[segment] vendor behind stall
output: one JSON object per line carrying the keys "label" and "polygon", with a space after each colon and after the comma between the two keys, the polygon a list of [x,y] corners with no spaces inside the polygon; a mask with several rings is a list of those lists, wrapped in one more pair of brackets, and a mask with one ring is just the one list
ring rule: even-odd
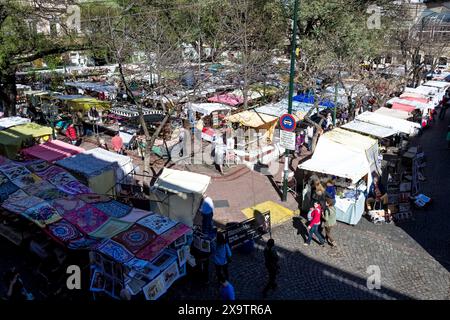
{"label": "vendor behind stall", "polygon": [[375,209],[377,203],[382,205],[386,215],[387,213],[388,215],[388,196],[386,192],[386,190],[382,183],[379,181],[379,177],[374,175],[373,180],[373,181],[369,189],[368,197],[366,202],[367,208],[369,211],[373,209]]}

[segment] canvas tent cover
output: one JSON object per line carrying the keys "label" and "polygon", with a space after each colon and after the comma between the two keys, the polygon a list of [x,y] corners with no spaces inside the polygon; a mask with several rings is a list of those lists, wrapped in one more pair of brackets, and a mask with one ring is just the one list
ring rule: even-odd
{"label": "canvas tent cover", "polygon": [[86,150],[76,146],[57,140],[52,140],[42,144],[38,145],[22,150],[23,154],[30,156],[50,162],[54,162],[83,152]]}
{"label": "canvas tent cover", "polygon": [[174,193],[188,193],[203,194],[206,190],[209,185],[211,178],[208,176],[200,174],[190,172],[165,168],[155,183],[155,187]]}
{"label": "canvas tent cover", "polygon": [[387,107],[382,107],[378,109],[374,112],[383,115],[405,120],[412,117],[408,112],[400,110],[385,108]]}
{"label": "canvas tent cover", "polygon": [[[397,98],[393,98],[387,101],[388,104],[392,104],[393,106],[396,104],[405,105],[411,107],[413,107],[415,109],[425,110],[430,109],[434,109],[434,106],[430,104],[412,100],[408,99],[403,99],[399,98],[395,97]],[[403,110],[406,111],[408,110]]]}
{"label": "canvas tent cover", "polygon": [[0,130],[2,130],[15,126],[23,124],[29,123],[32,121],[31,120],[27,118],[17,117],[16,116],[12,117],[0,118]]}
{"label": "canvas tent cover", "polygon": [[94,98],[78,98],[76,99],[68,100],[68,104],[70,108],[77,110],[87,111],[92,107],[94,107],[101,110],[109,109],[111,107],[110,103],[106,101],[102,101]]}
{"label": "canvas tent cover", "polygon": [[377,140],[355,133],[342,129],[338,128],[326,133],[320,137],[312,158],[301,164],[299,168],[307,171],[323,173],[349,179],[355,183],[368,174],[370,179],[370,173],[374,171],[378,171],[376,164],[378,157],[378,147]]}
{"label": "canvas tent cover", "polygon": [[220,111],[224,110],[226,111],[231,109],[230,107],[220,103],[188,103],[187,106],[192,111],[200,113],[204,115],[209,115],[214,112],[216,111]]}
{"label": "canvas tent cover", "polygon": [[[264,105],[257,108],[255,108],[256,112],[272,116],[279,118],[288,111],[288,99],[284,99],[277,103]],[[292,108],[292,113],[297,121],[303,120],[304,117],[309,110],[315,106],[312,104],[293,101]],[[325,108],[319,105],[319,111]]]}
{"label": "canvas tent cover", "polygon": [[440,89],[444,89],[450,86],[450,83],[443,81],[428,81],[424,83],[423,86],[435,87]]}
{"label": "canvas tent cover", "polygon": [[391,117],[392,116],[386,116],[382,114],[367,111],[355,117],[357,118],[355,119],[365,122],[386,127],[410,135],[415,135],[420,128],[420,124],[409,121]]}
{"label": "canvas tent cover", "polygon": [[232,115],[227,118],[230,122],[236,123],[240,123],[241,125],[253,128],[259,128],[270,124],[277,120],[277,117],[257,112],[256,110],[246,110],[239,113]]}
{"label": "canvas tent cover", "polygon": [[356,120],[352,120],[354,121],[349,122],[342,126],[342,128],[370,135],[379,138],[386,138],[398,133],[397,131],[392,129],[364,122]]}

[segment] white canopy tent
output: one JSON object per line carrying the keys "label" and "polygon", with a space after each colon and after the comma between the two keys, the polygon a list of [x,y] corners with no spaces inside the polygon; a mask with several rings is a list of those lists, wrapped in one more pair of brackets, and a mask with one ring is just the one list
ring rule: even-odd
{"label": "white canopy tent", "polygon": [[372,136],[378,138],[385,138],[389,137],[398,133],[396,130],[373,124],[357,120],[353,120],[340,127],[342,128],[353,131]]}
{"label": "white canopy tent", "polygon": [[189,226],[193,226],[194,219],[202,200],[203,195],[208,187],[210,183],[211,178],[208,176],[187,171],[182,171],[165,168],[154,184],[150,196],[152,200],[157,201],[155,205],[157,212],[174,220],[184,223]]}
{"label": "white canopy tent", "polygon": [[7,128],[13,127],[19,125],[25,124],[31,122],[31,120],[27,118],[18,117],[16,116],[12,116],[14,117],[10,117],[0,118],[0,130],[9,129]]}
{"label": "white canopy tent", "polygon": [[397,103],[411,106],[423,111],[423,110],[434,109],[435,105],[432,103],[424,103],[417,101],[410,100],[398,98],[398,96],[387,101],[387,104],[393,105],[391,104]]}
{"label": "white canopy tent", "polygon": [[405,111],[401,110],[386,108],[387,107],[382,107],[378,109],[374,112],[376,113],[387,116],[393,117],[399,119],[406,120],[412,117],[413,116],[409,113]]}
{"label": "white canopy tent", "polygon": [[205,116],[209,115],[216,111],[230,111],[231,109],[232,108],[228,106],[220,103],[189,103],[185,106],[187,106],[187,108],[195,112],[201,113],[204,117]]}
{"label": "white canopy tent", "polygon": [[420,124],[409,121],[396,118],[377,113],[367,111],[355,117],[357,120],[381,126],[395,130],[399,132],[413,136],[417,134],[420,128]]}
{"label": "white canopy tent", "polygon": [[361,218],[364,211],[365,197],[363,193],[356,193],[358,183],[367,175],[367,185],[370,185],[372,181],[372,172],[381,173],[377,167],[378,153],[378,145],[377,140],[366,136],[339,128],[337,128],[321,136],[311,159],[299,165],[299,169],[350,179],[355,189],[356,197],[350,199],[346,197],[336,197],[336,204],[337,220],[352,224],[357,224]]}
{"label": "white canopy tent", "polygon": [[433,87],[437,88],[441,90],[444,90],[450,87],[450,83],[449,82],[441,81],[428,81],[424,83],[423,82],[423,86]]}

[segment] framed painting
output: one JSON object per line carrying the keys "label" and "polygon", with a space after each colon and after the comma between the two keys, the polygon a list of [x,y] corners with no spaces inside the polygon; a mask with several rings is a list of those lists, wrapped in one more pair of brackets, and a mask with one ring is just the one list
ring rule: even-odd
{"label": "framed painting", "polygon": [[161,295],[165,293],[165,288],[163,279],[162,274],[156,278],[143,287],[143,292],[147,300],[157,300]]}

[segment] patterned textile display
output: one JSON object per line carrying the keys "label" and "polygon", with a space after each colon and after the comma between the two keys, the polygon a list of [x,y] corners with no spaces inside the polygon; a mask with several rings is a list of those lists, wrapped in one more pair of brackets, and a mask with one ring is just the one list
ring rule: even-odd
{"label": "patterned textile display", "polygon": [[34,196],[29,195],[20,189],[15,192],[11,194],[8,198],[2,205],[2,207],[12,212],[20,214],[28,209],[33,207],[41,203],[44,203],[45,201],[41,199]]}
{"label": "patterned textile display", "polygon": [[113,240],[124,245],[129,251],[135,254],[146,246],[153,241],[154,241],[157,236],[154,232],[146,228],[136,224],[134,224],[130,229],[119,234],[114,237]]}
{"label": "patterned textile display", "polygon": [[90,193],[86,194],[81,194],[77,195],[78,198],[87,203],[93,204],[91,203],[107,202],[111,200],[112,199],[108,196]]}
{"label": "patterned textile display", "polygon": [[8,180],[8,181],[0,185],[0,203],[1,203],[7,199],[11,194],[15,192],[19,189],[15,184]]}
{"label": "patterned textile display", "polygon": [[131,211],[132,207],[122,203],[115,200],[110,200],[112,201],[91,204],[92,205],[106,214],[111,217],[116,218],[121,218],[125,216]]}
{"label": "patterned textile display", "polygon": [[5,157],[1,156],[0,157],[0,166],[1,166],[3,165],[11,162],[11,160]]}
{"label": "patterned textile display", "polygon": [[45,180],[41,180],[32,185],[27,186],[22,188],[22,190],[26,192],[27,194],[36,196],[38,194],[43,191],[48,190],[54,189],[55,188],[52,184]]}
{"label": "patterned textile display", "polygon": [[111,218],[104,224],[98,229],[94,232],[89,234],[91,236],[97,238],[111,238],[120,233],[123,231],[127,230],[132,224],[115,219]]}
{"label": "patterned textile display", "polygon": [[145,217],[142,219],[137,221],[137,223],[146,227],[150,229],[159,235],[163,233],[173,227],[177,224],[176,222],[164,216],[158,215],[152,215]]}
{"label": "patterned textile display", "polygon": [[79,199],[73,196],[69,196],[69,197],[62,199],[57,199],[51,202],[52,206],[56,208],[59,213],[64,216],[67,213],[78,210],[87,205],[86,204],[86,203]]}
{"label": "patterned textile display", "polygon": [[129,214],[121,218],[120,219],[120,220],[128,222],[132,222],[134,223],[139,220],[149,215],[154,214],[153,212],[143,210],[135,208],[132,208],[132,209]]}
{"label": "patterned textile display", "polygon": [[50,234],[55,237],[61,241],[65,243],[82,238],[83,237],[83,233],[82,233],[78,230],[76,226],[75,226],[69,222],[63,219],[59,221],[58,221],[47,226],[47,229]]}
{"label": "patterned textile display", "polygon": [[70,222],[76,225],[82,231],[87,234],[91,233],[95,231],[101,227],[109,218],[104,213],[93,207],[87,204],[79,209],[64,214],[64,218]]}
{"label": "patterned textile display", "polygon": [[110,239],[108,239],[101,243],[98,247],[98,251],[107,255],[114,259],[114,260],[118,262],[125,263],[129,261],[134,257],[132,253],[128,251],[125,247],[118,243]]}
{"label": "patterned textile display", "polygon": [[25,188],[29,186],[31,186],[40,181],[41,181],[41,178],[36,175],[32,173],[30,174],[16,177],[15,179],[11,179],[12,182],[20,188]]}
{"label": "patterned textile display", "polygon": [[47,203],[44,202],[30,208],[21,214],[23,216],[36,224],[42,228],[43,228],[47,225],[57,221],[62,218],[54,208]]}
{"label": "patterned textile display", "polygon": [[137,257],[144,260],[151,261],[157,257],[161,252],[161,251],[171,244],[165,239],[161,237],[156,237],[155,240],[141,250],[136,254]]}
{"label": "patterned textile display", "polygon": [[53,166],[51,164],[45,161],[41,160],[38,160],[25,166],[31,171],[37,174],[43,178],[45,178],[45,174],[42,174],[48,169]]}
{"label": "patterned textile display", "polygon": [[90,238],[87,236],[85,236],[81,238],[76,240],[71,241],[67,246],[70,249],[76,250],[80,250],[84,249],[87,250],[91,250],[97,247],[99,243],[99,240]]}
{"label": "patterned textile display", "polygon": [[2,166],[2,172],[12,181],[23,176],[27,176],[31,174],[31,173],[26,167],[19,165],[13,164],[12,167],[4,168]]}
{"label": "patterned textile display", "polygon": [[91,189],[81,183],[77,181],[71,181],[63,185],[56,185],[57,188],[63,192],[73,195],[91,193],[92,191]]}
{"label": "patterned textile display", "polygon": [[183,224],[179,223],[174,227],[163,234],[160,236],[163,238],[168,242],[171,243],[190,231],[190,228],[187,226]]}
{"label": "patterned textile display", "polygon": [[7,177],[8,176],[4,175],[1,171],[0,173],[0,185],[1,185],[10,181]]}
{"label": "patterned textile display", "polygon": [[48,177],[46,179],[50,182],[56,186],[66,185],[68,183],[73,181],[77,181],[77,179],[67,172],[64,171]]}
{"label": "patterned textile display", "polygon": [[28,166],[35,170],[35,173],[42,178],[48,180],[52,180],[49,178],[52,178],[56,176],[61,173],[65,173],[65,170],[59,167],[45,163],[45,166],[44,164],[40,164],[33,166],[34,165]]}
{"label": "patterned textile display", "polygon": [[62,199],[66,197],[69,197],[70,195],[56,188],[51,188],[53,189],[42,190],[38,192],[35,196],[40,198],[46,201],[52,202],[53,200]]}

